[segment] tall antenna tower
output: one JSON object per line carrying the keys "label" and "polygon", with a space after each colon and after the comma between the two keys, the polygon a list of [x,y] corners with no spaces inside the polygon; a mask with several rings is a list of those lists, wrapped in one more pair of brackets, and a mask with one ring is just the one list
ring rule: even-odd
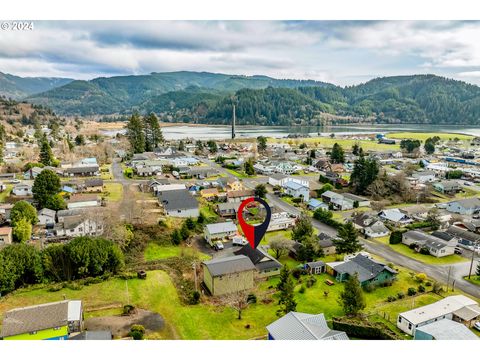
{"label": "tall antenna tower", "polygon": [[235,131],[236,113],[236,108],[235,101],[236,101],[235,97],[232,97],[232,131],[231,138],[234,139],[235,139],[236,135]]}

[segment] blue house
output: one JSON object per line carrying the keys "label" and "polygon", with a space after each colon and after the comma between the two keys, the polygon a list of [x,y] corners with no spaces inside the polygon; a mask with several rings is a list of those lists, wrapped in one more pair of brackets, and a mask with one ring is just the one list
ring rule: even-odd
{"label": "blue house", "polygon": [[316,210],[320,208],[326,210],[328,210],[328,205],[321,201],[315,198],[311,198],[308,202],[307,206],[309,210],[315,211]]}

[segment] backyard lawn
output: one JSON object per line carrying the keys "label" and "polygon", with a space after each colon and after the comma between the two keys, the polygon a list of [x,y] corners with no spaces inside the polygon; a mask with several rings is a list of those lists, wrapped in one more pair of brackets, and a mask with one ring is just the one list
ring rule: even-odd
{"label": "backyard lawn", "polygon": [[113,179],[113,177],[110,164],[105,164],[100,167],[100,175],[103,180],[109,180]]}
{"label": "backyard lawn", "polygon": [[[317,147],[322,147],[331,148],[336,142],[340,145],[345,149],[351,149],[353,145],[357,143],[361,146],[363,150],[373,150],[382,151],[395,150],[399,150],[400,148],[399,144],[392,145],[384,144],[380,144],[376,141],[372,140],[365,140],[347,139],[341,138],[319,137],[312,137],[299,140],[298,141],[303,143],[304,141],[307,145],[309,144],[313,144]],[[268,139],[272,142],[277,142],[290,143],[295,141],[291,139],[287,140],[288,139]]]}
{"label": "backyard lawn", "polygon": [[6,185],[6,190],[0,193],[0,202],[4,202],[6,198],[10,195],[12,188],[13,190],[13,185]]}
{"label": "backyard lawn", "polygon": [[425,263],[435,265],[445,265],[468,261],[468,259],[456,254],[438,258],[431,255],[424,255],[419,253],[405,245],[401,243],[399,244],[389,244],[389,238],[387,235],[386,237],[378,238],[373,240],[387,245],[399,253],[406,256]]}
{"label": "backyard lawn", "polygon": [[107,194],[106,199],[109,201],[119,201],[122,199],[123,195],[123,188],[122,184],[118,183],[105,183],[105,191]]}
{"label": "backyard lawn", "polygon": [[205,254],[201,253],[195,249],[186,247],[169,245],[165,246],[150,242],[148,244],[144,253],[144,257],[145,261],[152,261],[188,255],[198,254],[200,259],[205,260],[210,258],[210,256]]}

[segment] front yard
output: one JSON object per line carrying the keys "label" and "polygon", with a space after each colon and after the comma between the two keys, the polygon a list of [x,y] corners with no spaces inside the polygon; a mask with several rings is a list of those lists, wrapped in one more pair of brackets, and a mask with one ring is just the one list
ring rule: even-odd
{"label": "front yard", "polygon": [[122,200],[123,196],[123,188],[122,184],[118,183],[106,183],[104,184],[105,188],[105,192],[107,201],[114,201],[114,202]]}

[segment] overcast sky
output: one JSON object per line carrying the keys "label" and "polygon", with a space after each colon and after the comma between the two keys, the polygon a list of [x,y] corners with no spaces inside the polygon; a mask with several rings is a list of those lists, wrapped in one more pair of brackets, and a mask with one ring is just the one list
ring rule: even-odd
{"label": "overcast sky", "polygon": [[99,21],[95,22],[71,21],[37,22],[33,31],[1,31],[0,36],[0,71],[21,76],[54,76],[90,79],[95,77],[183,70],[204,71],[249,75],[260,74],[280,78],[314,79],[341,85],[357,84],[379,76],[430,73],[480,84],[480,22],[406,21],[367,22],[357,21],[266,21],[262,22],[246,21],[235,22],[209,21],[184,22],[180,21]]}

